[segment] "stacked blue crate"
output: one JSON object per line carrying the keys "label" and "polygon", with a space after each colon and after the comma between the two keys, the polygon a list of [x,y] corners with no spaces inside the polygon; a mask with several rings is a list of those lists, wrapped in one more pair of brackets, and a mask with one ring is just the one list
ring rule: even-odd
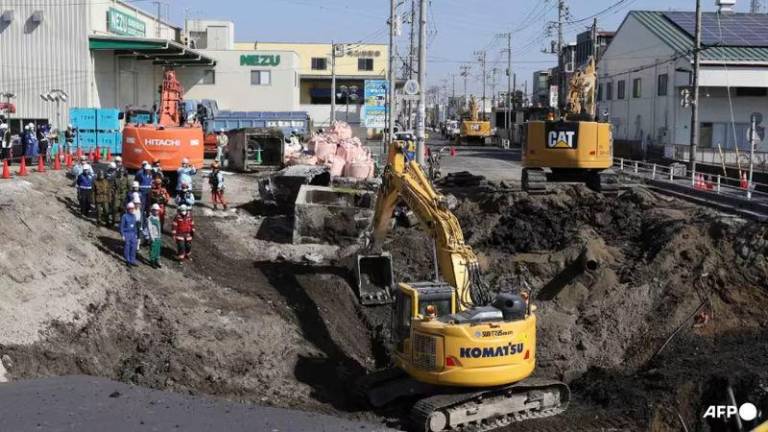
{"label": "stacked blue crate", "polygon": [[89,152],[98,146],[101,149],[108,148],[112,154],[118,154],[122,153],[122,140],[121,127],[119,117],[119,110],[110,108],[101,109],[89,108],[70,108],[70,122],[77,131],[75,145],[85,152]]}

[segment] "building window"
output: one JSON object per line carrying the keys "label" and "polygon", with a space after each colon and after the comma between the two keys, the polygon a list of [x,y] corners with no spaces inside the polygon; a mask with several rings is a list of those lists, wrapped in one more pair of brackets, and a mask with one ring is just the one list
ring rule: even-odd
{"label": "building window", "polygon": [[271,71],[257,70],[251,70],[251,85],[257,85],[262,86],[271,85]]}
{"label": "building window", "polygon": [[312,58],[311,61],[311,69],[314,70],[327,70],[327,59],[323,57],[318,57],[320,58]]}
{"label": "building window", "polygon": [[607,84],[606,82],[606,99],[607,101],[611,101],[613,98],[613,84],[612,82],[608,82]]}
{"label": "building window", "polygon": [[621,100],[625,99],[625,87],[626,83],[625,80],[619,80],[617,84],[617,100]]}
{"label": "building window", "polygon": [[641,89],[641,78],[637,78],[633,80],[633,98],[640,98],[642,94]]}
{"label": "building window", "polygon": [[657,95],[660,96],[667,96],[668,92],[668,74],[659,74],[657,80]]}
{"label": "building window", "polygon": [[359,58],[358,61],[358,70],[361,71],[373,71],[374,69],[374,64],[373,66],[374,60],[371,58]]}
{"label": "building window", "polygon": [[600,83],[597,87],[597,95],[596,97],[598,102],[603,100],[603,85],[601,84]]}
{"label": "building window", "polygon": [[198,82],[198,84],[203,85],[214,85],[215,83],[215,70],[205,70],[203,74],[203,75]]}
{"label": "building window", "polygon": [[759,87],[736,87],[736,97],[765,97],[768,93],[768,89]]}

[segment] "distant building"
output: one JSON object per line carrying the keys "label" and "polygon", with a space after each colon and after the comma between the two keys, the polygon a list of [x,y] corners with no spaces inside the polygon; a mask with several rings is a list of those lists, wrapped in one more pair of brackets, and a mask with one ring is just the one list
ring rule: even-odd
{"label": "distant building", "polygon": [[[615,35],[615,32],[611,32],[598,30],[595,34],[592,30],[588,30],[577,35],[575,59],[576,68],[581,68],[586,65],[590,57],[596,54],[596,61],[598,61],[603,55]],[[595,39],[597,39],[597,48],[595,51]]]}
{"label": "distant building", "polygon": [[[299,61],[298,80],[300,110],[309,112],[315,126],[327,126],[330,122],[331,98],[331,83],[332,79],[331,64],[332,44],[326,43],[260,42],[251,42],[235,43],[235,49],[240,50],[271,51],[291,51],[297,53]],[[387,79],[388,63],[388,44],[369,44],[351,43],[349,44],[337,44],[341,49],[337,50],[336,66],[337,84],[336,107],[336,119],[343,120],[349,117],[350,123],[358,124],[360,120],[364,89],[366,80],[383,80]],[[338,96],[338,90],[342,85],[348,88],[356,87],[357,100],[349,100],[349,114],[347,114],[347,98]]]}
{"label": "distant building", "polygon": [[[614,126],[614,136],[618,143],[628,143],[633,153],[646,155],[650,150],[664,151],[668,157],[687,161],[690,141],[691,107],[684,103],[684,94],[690,90],[692,63],[693,32],[695,17],[693,12],[670,12],[634,11],[629,13],[619,28],[598,65],[598,111],[607,114]],[[748,149],[747,136],[751,113],[758,112],[768,119],[768,34],[764,30],[768,25],[768,16],[761,14],[730,13],[726,14],[704,13],[704,48],[701,52],[699,124],[701,154],[698,160],[720,165],[718,147],[723,149],[730,161],[733,156],[728,151],[737,145],[743,150]]]}
{"label": "distant building", "polygon": [[550,86],[552,83],[553,69],[546,69],[548,70],[537,71],[533,73],[533,83],[531,99],[531,105],[534,107],[548,107],[550,104]]}

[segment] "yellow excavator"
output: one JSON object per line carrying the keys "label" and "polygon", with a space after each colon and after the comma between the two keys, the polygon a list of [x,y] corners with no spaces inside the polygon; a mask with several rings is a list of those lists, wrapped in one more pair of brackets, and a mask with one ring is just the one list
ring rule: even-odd
{"label": "yellow excavator", "polygon": [[[372,250],[378,252],[386,236],[394,208],[401,200],[417,215],[423,228],[434,241],[435,280],[400,284],[390,293],[394,301],[392,328],[394,369],[371,375],[364,380],[368,401],[375,406],[383,406],[401,397],[418,398],[410,413],[416,430],[432,432],[470,429],[479,431],[495,429],[517,421],[554,415],[566,410],[570,397],[569,388],[562,382],[530,377],[536,365],[536,309],[525,292],[515,293],[502,289],[491,289],[482,277],[477,258],[471,247],[465,243],[462,230],[456,217],[448,208],[445,197],[436,191],[418,163],[406,157],[405,142],[394,141],[390,146],[375,209],[372,237]],[[358,272],[363,280],[370,280],[365,274],[374,274],[373,279],[382,281],[381,274],[391,274],[391,256],[364,255],[358,257]],[[359,268],[361,262],[366,263],[367,270]]]}
{"label": "yellow excavator", "polygon": [[582,182],[598,192],[613,193],[618,191],[617,176],[612,170],[613,162],[613,139],[611,123],[596,122],[595,102],[596,66],[591,57],[587,65],[572,75],[565,114],[558,119],[553,118],[543,121],[528,121],[523,134],[522,155],[523,170],[521,182],[524,190],[533,193],[546,192],[548,181]]}
{"label": "yellow excavator", "polygon": [[466,144],[473,143],[483,144],[486,138],[490,137],[492,133],[490,121],[484,120],[480,120],[479,111],[478,103],[473,95],[469,100],[468,116],[461,121],[460,132],[458,138],[458,144]]}

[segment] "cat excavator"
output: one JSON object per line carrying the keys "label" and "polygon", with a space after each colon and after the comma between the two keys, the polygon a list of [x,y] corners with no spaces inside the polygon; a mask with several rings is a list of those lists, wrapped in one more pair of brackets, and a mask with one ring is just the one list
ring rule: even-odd
{"label": "cat excavator", "polygon": [[[566,410],[570,397],[570,390],[563,382],[531,377],[536,365],[536,309],[525,292],[515,293],[505,289],[492,289],[482,277],[477,257],[471,247],[465,243],[462,230],[456,217],[448,208],[445,197],[436,191],[418,163],[406,157],[405,142],[393,141],[390,146],[375,209],[371,248],[379,252],[387,233],[395,206],[402,200],[417,216],[423,228],[434,241],[435,280],[400,284],[393,290],[392,353],[396,368],[369,375],[362,383],[369,402],[377,408],[403,397],[419,397],[409,413],[416,430],[432,432],[470,429],[476,431],[491,430],[518,421],[555,415]],[[358,255],[358,263],[365,262],[378,272],[391,273],[391,257],[386,255]]]}
{"label": "cat excavator", "polygon": [[614,193],[618,191],[617,176],[611,169],[613,165],[613,137],[610,123],[596,121],[595,89],[596,83],[596,68],[594,59],[590,58],[589,62],[583,69],[574,73],[569,83],[569,90],[565,112],[559,119],[551,118],[544,121],[530,121],[526,123],[523,135],[522,156],[523,169],[521,182],[524,190],[531,193],[539,193],[546,192],[548,181],[580,182],[599,192]]}

